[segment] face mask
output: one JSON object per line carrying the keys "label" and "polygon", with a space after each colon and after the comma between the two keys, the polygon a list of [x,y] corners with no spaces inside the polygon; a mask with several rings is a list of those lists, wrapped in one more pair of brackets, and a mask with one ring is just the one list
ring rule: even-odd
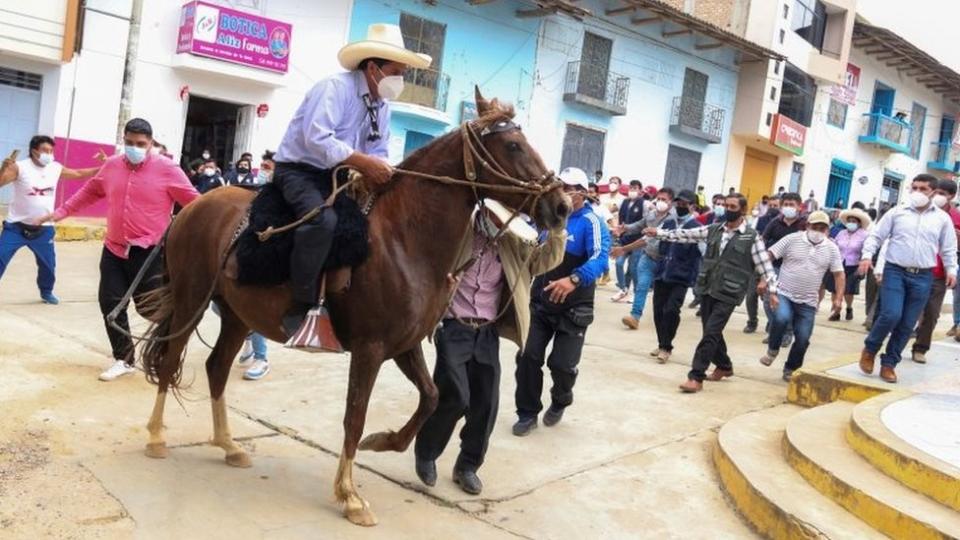
{"label": "face mask", "polygon": [[617,184],[610,184],[609,187],[609,192],[611,195],[615,195],[619,193],[619,188],[621,187]]}
{"label": "face mask", "polygon": [[397,99],[403,91],[404,87],[403,75],[386,76],[378,66],[378,69],[383,76],[377,84],[377,92],[382,99],[390,101]]}
{"label": "face mask", "polygon": [[949,201],[948,201],[947,197],[941,194],[938,194],[933,197],[932,201],[935,206],[939,208],[943,208],[947,205]]}
{"label": "face mask", "polygon": [[759,210],[753,210],[751,213],[752,216],[755,217],[759,216]]}
{"label": "face mask", "polygon": [[741,216],[741,212],[725,212],[723,215],[724,220],[729,223],[738,220]]}
{"label": "face mask", "polygon": [[913,208],[919,208],[927,206],[930,202],[930,198],[923,193],[918,191],[915,191],[910,193],[910,203]]}
{"label": "face mask", "polygon": [[238,171],[242,173],[246,173],[250,171],[250,170],[249,166],[243,165],[237,168]]}
{"label": "face mask", "polygon": [[206,160],[210,159],[210,155],[209,152],[203,152],[201,156],[202,158],[202,159]]}
{"label": "face mask", "polygon": [[797,217],[798,212],[796,208],[792,207],[783,207],[782,212],[783,216],[787,219],[793,219]]}
{"label": "face mask", "polygon": [[262,169],[258,171],[257,180],[258,183],[263,184],[270,182],[272,179],[272,174],[267,171]]}
{"label": "face mask", "polygon": [[849,222],[845,224],[846,229],[850,232],[854,232],[859,229],[859,223]]}
{"label": "face mask", "polygon": [[203,171],[203,175],[209,177],[213,177],[216,173],[217,172],[213,169],[204,169]]}
{"label": "face mask", "polygon": [[723,217],[724,216],[726,211],[724,206],[719,205],[714,207],[714,214],[719,217]]}
{"label": "face mask", "polygon": [[661,213],[665,212],[669,209],[670,205],[666,202],[661,200],[657,200],[655,204],[656,210]]}
{"label": "face mask", "polygon": [[628,198],[632,200],[636,200],[639,196],[639,192],[632,190],[628,192]]}
{"label": "face mask", "polygon": [[124,149],[125,155],[127,160],[134,165],[139,164],[145,160],[147,153],[147,149],[135,147],[136,146],[125,146]]}
{"label": "face mask", "polygon": [[38,153],[38,160],[42,166],[46,166],[53,162],[54,157],[52,153]]}
{"label": "face mask", "polygon": [[807,233],[808,238],[812,243],[817,244],[821,242],[825,239],[825,233],[818,231],[813,230],[809,230]]}
{"label": "face mask", "polygon": [[676,206],[675,210],[678,216],[681,217],[687,216],[690,212],[689,207],[684,207]]}

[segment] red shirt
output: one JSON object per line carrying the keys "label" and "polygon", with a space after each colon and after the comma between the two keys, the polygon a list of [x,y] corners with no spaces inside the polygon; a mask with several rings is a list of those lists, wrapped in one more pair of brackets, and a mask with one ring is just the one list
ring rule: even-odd
{"label": "red shirt", "polygon": [[[960,230],[960,211],[951,205],[949,205],[947,211],[953,223],[955,230]],[[945,279],[946,275],[944,265],[941,257],[938,254],[937,259],[937,265],[933,270],[934,279]]]}
{"label": "red shirt", "polygon": [[185,206],[200,196],[176,162],[164,157],[149,154],[140,165],[131,165],[122,154],[108,158],[97,174],[55,212],[54,219],[59,220],[104,198],[108,200],[107,229],[103,244],[116,256],[126,260],[130,246],[145,248],[157,245],[170,222],[172,209],[175,202]]}

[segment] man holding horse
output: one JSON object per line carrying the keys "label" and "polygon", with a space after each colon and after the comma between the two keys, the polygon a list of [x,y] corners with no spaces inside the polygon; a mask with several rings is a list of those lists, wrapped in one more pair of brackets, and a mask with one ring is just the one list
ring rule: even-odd
{"label": "man holding horse", "polygon": [[529,286],[534,276],[549,271],[562,261],[565,245],[565,235],[562,228],[548,232],[545,242],[538,245],[536,231],[495,200],[487,199],[473,216],[473,233],[462,250],[462,259],[456,266],[474,261],[461,275],[450,306],[435,334],[437,361],[433,377],[439,391],[438,406],[417,434],[415,450],[417,476],[428,486],[435,485],[437,478],[435,462],[446,446],[459,419],[466,415],[466,422],[460,433],[461,449],[453,471],[453,479],[466,493],[477,495],[483,490],[477,471],[482,464],[495,423],[499,401],[500,364],[499,359],[499,335],[512,339],[522,348],[529,330]]}
{"label": "man holding horse", "polygon": [[[98,377],[103,381],[109,381],[134,372],[133,348],[125,306],[120,310],[115,322],[120,329],[114,328],[106,318],[122,301],[140,271],[148,261],[155,246],[160,243],[169,224],[174,203],[185,206],[198,197],[198,193],[177,163],[164,156],[150,153],[153,144],[152,127],[145,119],[133,118],[124,127],[124,153],[107,159],[98,173],[53,213],[40,218],[40,222],[59,221],[105,198],[108,204],[107,225],[100,265],[99,302],[115,362]],[[154,257],[134,292],[133,299],[138,310],[144,317],[149,315],[142,307],[143,295],[161,285],[162,257]]]}
{"label": "man holding horse", "polygon": [[518,420],[513,427],[513,435],[524,436],[537,427],[538,415],[543,408],[541,397],[543,382],[542,368],[545,361],[547,344],[553,340],[553,347],[547,362],[553,381],[551,392],[552,401],[543,418],[544,426],[552,426],[561,421],[565,408],[573,403],[573,391],[587,327],[592,323],[596,280],[607,271],[611,237],[606,225],[587,203],[588,182],[586,174],[581,169],[567,168],[559,174],[565,191],[572,203],[572,212],[566,225],[567,237],[564,256],[559,266],[535,279],[531,292],[531,319],[529,335],[517,360],[516,376],[517,386],[515,398]]}
{"label": "man holding horse", "polygon": [[[307,94],[295,114],[275,155],[276,165],[274,181],[299,220],[315,209],[322,208],[332,191],[333,171],[341,166],[349,166],[359,171],[365,180],[375,185],[388,182],[394,172],[387,162],[391,113],[388,101],[398,98],[403,90],[403,75],[408,67],[426,69],[432,62],[431,57],[405,49],[399,26],[384,24],[374,24],[369,26],[367,39],[346,45],[337,53],[341,66],[348,71],[319,81]],[[332,208],[324,208],[321,212],[296,229],[291,264],[291,279],[294,304],[284,317],[283,324],[288,337],[296,332],[309,309],[318,303],[318,281],[332,243],[337,217]]]}

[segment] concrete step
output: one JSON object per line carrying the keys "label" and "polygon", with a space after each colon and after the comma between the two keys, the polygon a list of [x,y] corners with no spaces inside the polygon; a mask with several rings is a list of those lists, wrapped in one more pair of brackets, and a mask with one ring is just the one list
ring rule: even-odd
{"label": "concrete step", "polygon": [[847,441],[858,454],[889,476],[942,504],[960,512],[960,452],[957,448],[960,443],[960,396],[927,394],[913,395],[902,392],[891,392],[863,402],[854,407],[846,435]]}
{"label": "concrete step", "polygon": [[847,443],[845,435],[855,404],[839,401],[830,404],[806,410],[792,417],[787,423],[784,450],[787,461],[815,488],[876,529],[891,537],[911,540],[953,538],[960,538],[960,513],[939,504],[885,475],[863,459]]}
{"label": "concrete step", "polygon": [[720,429],[714,452],[714,460],[723,488],[743,517],[762,535],[770,539],[822,538],[859,540],[884,537],[840,506],[822,495],[809,484],[784,460],[782,449],[784,431],[789,419],[804,410],[798,406],[787,404],[746,414],[732,420]]}

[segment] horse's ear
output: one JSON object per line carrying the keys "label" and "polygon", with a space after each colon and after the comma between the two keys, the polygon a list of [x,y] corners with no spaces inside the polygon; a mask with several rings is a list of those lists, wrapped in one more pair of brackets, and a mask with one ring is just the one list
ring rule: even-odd
{"label": "horse's ear", "polygon": [[488,102],[482,95],[478,85],[475,85],[475,100],[477,108],[478,115],[482,116],[486,113],[490,106]]}

